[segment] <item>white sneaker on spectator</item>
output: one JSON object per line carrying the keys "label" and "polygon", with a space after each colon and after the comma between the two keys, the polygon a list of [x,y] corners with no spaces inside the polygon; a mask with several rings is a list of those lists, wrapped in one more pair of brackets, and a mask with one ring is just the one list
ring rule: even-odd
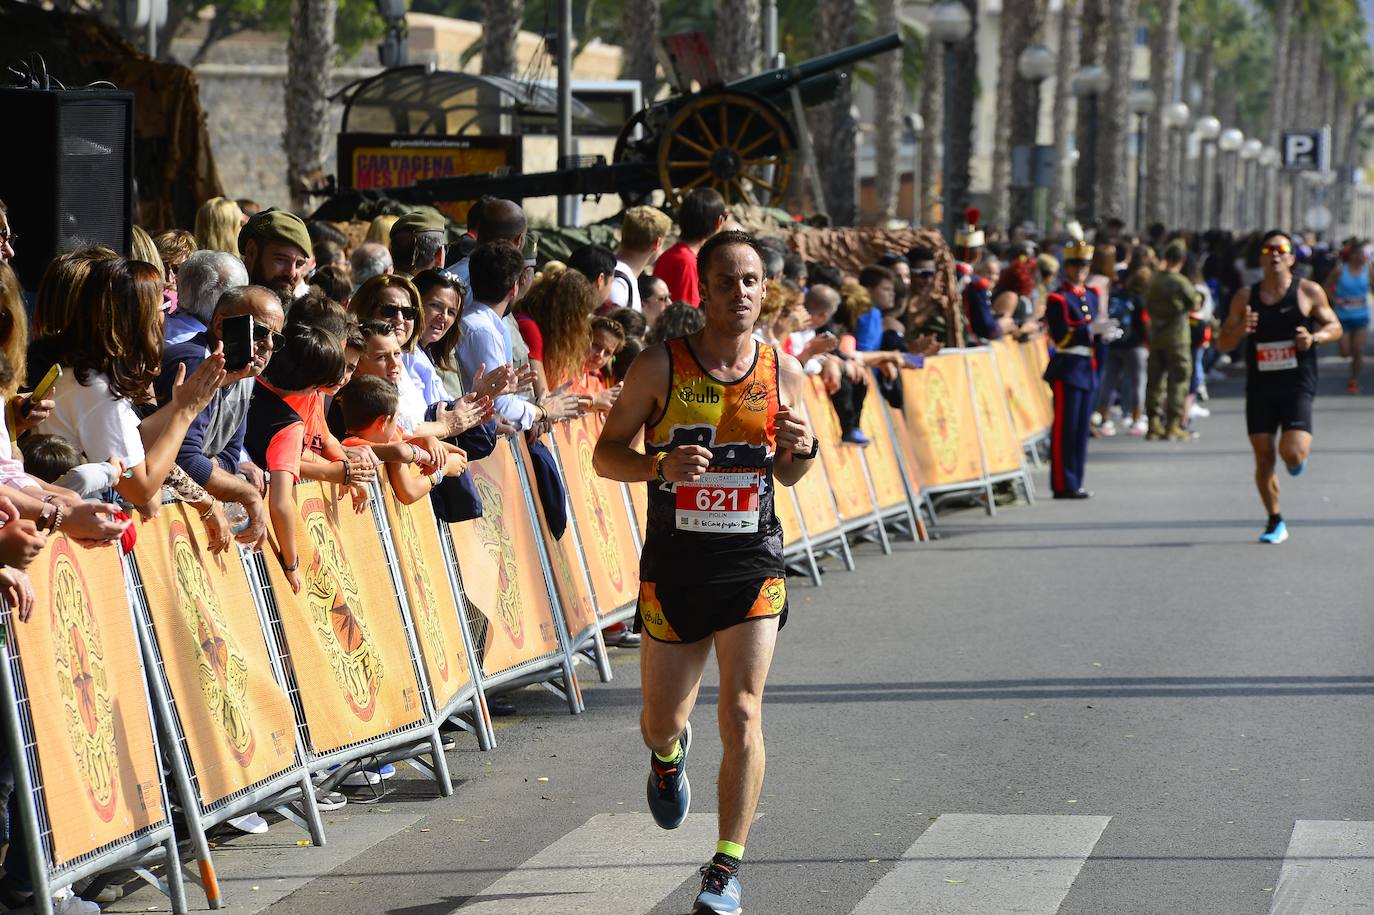
{"label": "white sneaker on spectator", "polygon": [[1138,437],[1142,437],[1148,432],[1148,421],[1143,417],[1134,422],[1130,427],[1129,432],[1132,436]]}
{"label": "white sneaker on spectator", "polygon": [[255,812],[243,816],[231,818],[226,821],[233,828],[246,834],[263,834],[269,831],[269,825],[265,819]]}
{"label": "white sneaker on spectator", "polygon": [[101,911],[99,905],[76,896],[69,885],[56,891],[52,894],[52,910],[55,915],[98,915]]}
{"label": "white sneaker on spectator", "polygon": [[1192,406],[1189,412],[1190,418],[1207,418],[1211,415],[1210,410],[1195,403]]}
{"label": "white sneaker on spectator", "polygon": [[1116,426],[1110,418],[1101,423],[1099,430],[1099,434],[1104,437],[1112,437],[1116,435],[1118,430]]}
{"label": "white sneaker on spectator", "polygon": [[1093,411],[1090,418],[1090,424],[1094,427],[1100,426],[1103,422],[1103,417],[1101,413],[1097,411]]}

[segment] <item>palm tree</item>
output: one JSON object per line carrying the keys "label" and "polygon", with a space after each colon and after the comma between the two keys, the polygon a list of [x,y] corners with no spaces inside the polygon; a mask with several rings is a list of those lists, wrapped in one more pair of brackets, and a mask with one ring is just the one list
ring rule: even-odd
{"label": "palm tree", "polygon": [[1029,187],[1010,189],[1011,151],[1018,146],[1032,148],[1036,145],[1039,116],[1040,85],[1021,78],[1019,74],[1019,57],[1026,48],[1041,43],[1048,3],[1044,0],[1005,0],[1003,8],[999,71],[999,108],[1002,103],[1002,72],[1010,71],[1006,119],[997,118],[998,125],[1006,125],[1008,129],[996,131],[999,137],[1005,135],[1005,153],[999,182],[996,157],[994,161],[994,211],[1003,206],[1004,218],[993,222],[1009,227],[1023,223],[1031,217],[1033,194]]}
{"label": "palm tree", "polygon": [[643,99],[647,103],[656,96],[658,87],[657,70],[657,50],[661,8],[661,0],[625,0],[623,14],[624,48],[624,66],[623,78],[638,80],[641,84]]}
{"label": "palm tree", "polygon": [[[831,102],[812,107],[809,119],[812,128],[814,149],[823,183],[827,209],[832,223],[839,225],[853,225],[856,214],[856,197],[855,193],[857,124],[851,114],[852,98],[850,83],[846,79]],[[855,12],[855,0],[823,0],[816,6],[815,53],[825,54],[851,44]]]}
{"label": "palm tree", "polygon": [[1128,99],[1131,91],[1130,64],[1135,41],[1137,0],[1114,0],[1108,4],[1105,63],[1109,77],[1109,86],[1101,108],[1099,121],[1098,156],[1099,191],[1097,200],[1099,213],[1104,216],[1126,217],[1126,142],[1130,126]]}
{"label": "palm tree", "polygon": [[1150,81],[1156,104],[1148,116],[1145,181],[1143,192],[1146,224],[1167,221],[1167,190],[1176,179],[1169,175],[1167,131],[1164,121],[1164,112],[1176,99],[1175,63],[1179,38],[1180,0],[1158,0],[1152,6],[1156,16],[1150,34]]}
{"label": "palm tree", "polygon": [[961,0],[970,14],[972,27],[966,39],[955,45],[949,53],[954,53],[952,110],[945,112],[950,131],[950,141],[945,153],[948,158],[949,187],[945,191],[954,212],[944,214],[945,225],[951,225],[952,216],[963,212],[970,202],[970,161],[972,149],[973,114],[975,108],[977,85],[977,38],[979,25],[977,0]]}
{"label": "palm tree", "polygon": [[338,0],[292,0],[291,27],[288,42],[288,68],[286,84],[284,145],[287,155],[287,177],[293,210],[304,213],[309,201],[307,190],[322,184],[330,110],[328,100],[335,52],[335,22]]}
{"label": "palm tree", "polygon": [[[1100,124],[1101,98],[1086,97],[1083,104],[1078,106],[1075,133],[1080,154],[1075,179],[1075,210],[1080,220],[1090,220],[1096,216],[1095,210],[1101,200],[1097,197],[1098,169],[1098,157],[1096,151],[1100,143]],[[1105,18],[1103,8],[1105,0],[1082,0],[1078,51],[1081,68],[1102,63]]]}
{"label": "palm tree", "polygon": [[1274,45],[1273,69],[1266,126],[1266,138],[1269,145],[1276,147],[1279,141],[1279,133],[1283,126],[1284,104],[1287,92],[1287,62],[1290,52],[1291,25],[1294,11],[1294,0],[1274,0],[1271,18],[1273,23]]}
{"label": "palm tree", "polygon": [[[943,108],[943,66],[937,61],[932,65],[927,67],[921,83],[921,114],[925,127],[920,140],[921,148],[922,174],[918,222],[925,225],[940,224],[943,219],[943,214],[937,215],[941,188],[939,183],[943,170],[944,146],[942,142]],[[936,53],[944,53],[937,49]]]}
{"label": "palm tree", "polygon": [[[901,115],[905,109],[903,88],[903,48],[880,56],[874,63],[877,74],[875,85],[875,187],[877,207],[876,220],[879,225],[884,225],[896,215],[901,173],[899,157],[902,126]],[[900,0],[876,0],[878,34],[899,31]]]}
{"label": "palm tree", "polygon": [[1055,168],[1049,196],[1051,203],[1052,223],[1062,221],[1066,214],[1066,190],[1062,185],[1067,172],[1064,164],[1069,154],[1069,124],[1076,119],[1076,101],[1071,91],[1071,79],[1078,66],[1078,30],[1074,0],[1063,0],[1059,14],[1058,41],[1052,121]]}
{"label": "palm tree", "polygon": [[483,75],[514,77],[517,72],[517,40],[524,12],[525,0],[482,0],[482,57],[480,71]]}
{"label": "palm tree", "polygon": [[760,0],[715,0],[716,22],[715,38],[713,50],[720,75],[727,81],[740,78],[757,72],[761,49],[760,14]]}

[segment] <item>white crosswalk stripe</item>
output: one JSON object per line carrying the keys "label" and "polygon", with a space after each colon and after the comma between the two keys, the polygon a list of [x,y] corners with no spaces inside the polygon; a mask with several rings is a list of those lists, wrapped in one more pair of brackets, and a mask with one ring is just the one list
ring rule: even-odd
{"label": "white crosswalk stripe", "polygon": [[587,823],[562,837],[498,880],[457,910],[464,915],[581,915],[585,913],[647,913],[689,877],[708,859],[716,841],[717,821],[713,813],[696,811],[676,831],[659,829],[649,814],[605,814],[592,817]]}
{"label": "white crosswalk stripe", "polygon": [[940,816],[903,856],[901,861],[862,899],[852,915],[887,915],[898,912],[919,912],[925,915],[989,915],[1006,912],[1046,915],[1056,912],[1111,818],[1102,816],[1064,816],[949,814]]}
{"label": "white crosswalk stripe", "polygon": [[1374,822],[1297,820],[1293,829],[1270,911],[1271,915],[1311,915],[1315,913],[1342,913],[1374,909]]}

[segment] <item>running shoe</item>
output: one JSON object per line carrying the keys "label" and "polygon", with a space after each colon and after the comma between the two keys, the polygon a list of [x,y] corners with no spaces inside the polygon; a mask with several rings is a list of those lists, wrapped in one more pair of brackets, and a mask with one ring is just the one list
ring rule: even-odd
{"label": "running shoe", "polygon": [[1190,418],[1207,418],[1211,416],[1211,412],[1208,408],[1200,406],[1196,403],[1191,407],[1189,412]]}
{"label": "running shoe", "polygon": [[1111,419],[1106,419],[1099,427],[1099,432],[1102,437],[1112,437],[1116,435],[1118,431],[1116,425]]}
{"label": "running shoe", "polygon": [[703,879],[702,887],[695,901],[692,915],[740,915],[742,911],[741,901],[742,889],[738,876],[720,864],[712,863],[700,868]]}
{"label": "running shoe", "polygon": [[1301,475],[1305,468],[1306,459],[1295,466],[1289,466],[1285,465],[1290,476],[1295,477]]}
{"label": "running shoe", "polygon": [[1259,542],[1269,544],[1279,544],[1284,542],[1288,537],[1286,522],[1279,521],[1275,524],[1266,528],[1265,532],[1260,535]]}
{"label": "running shoe", "polygon": [[651,770],[647,785],[647,798],[649,809],[657,824],[664,829],[676,829],[684,821],[690,806],[690,785],[684,768],[691,741],[691,726],[689,721],[680,738],[681,755],[677,763],[664,763],[651,750]]}
{"label": "running shoe", "polygon": [[1139,437],[1143,437],[1148,430],[1148,424],[1143,417],[1131,424],[1129,432],[1132,436]]}
{"label": "running shoe", "polygon": [[1358,395],[1360,392],[1360,386],[1358,380],[1351,379],[1347,384],[1347,392],[1352,395]]}

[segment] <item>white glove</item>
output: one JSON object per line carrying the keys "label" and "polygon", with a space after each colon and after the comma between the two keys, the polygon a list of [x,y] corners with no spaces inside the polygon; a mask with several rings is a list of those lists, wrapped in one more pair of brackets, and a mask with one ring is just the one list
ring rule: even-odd
{"label": "white glove", "polygon": [[1123,337],[1125,332],[1121,329],[1119,320],[1112,318],[1095,319],[1090,326],[1092,334],[1100,337],[1110,343]]}

